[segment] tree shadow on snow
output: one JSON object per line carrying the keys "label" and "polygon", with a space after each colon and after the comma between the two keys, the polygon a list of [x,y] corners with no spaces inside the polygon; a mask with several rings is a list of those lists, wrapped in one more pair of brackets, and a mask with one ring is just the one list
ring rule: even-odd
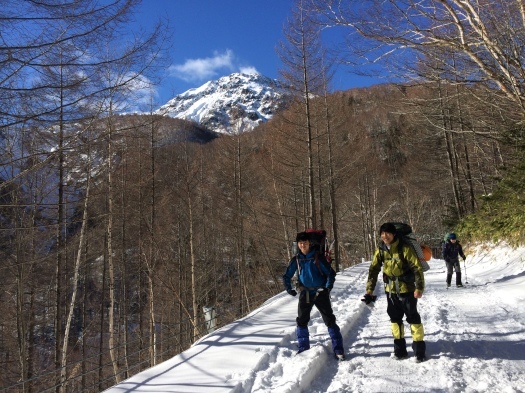
{"label": "tree shadow on snow", "polygon": [[496,359],[517,360],[525,360],[525,342],[521,341],[498,341],[476,340],[466,340],[453,342],[445,340],[439,340],[435,342],[427,341],[427,351],[431,358],[435,354],[441,353],[441,356],[446,356],[457,359],[476,358],[486,360]]}

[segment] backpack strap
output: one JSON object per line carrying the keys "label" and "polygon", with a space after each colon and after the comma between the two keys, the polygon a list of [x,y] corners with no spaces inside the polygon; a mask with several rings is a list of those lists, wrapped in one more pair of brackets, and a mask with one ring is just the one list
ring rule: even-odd
{"label": "backpack strap", "polygon": [[[403,246],[405,243],[400,236],[399,238],[398,236],[398,253],[400,258],[404,265],[407,263],[403,250]],[[384,254],[385,250],[381,247],[379,247],[379,252],[381,264],[382,266],[384,262]]]}
{"label": "backpack strap", "polygon": [[404,267],[407,263],[407,260],[404,254],[404,252],[403,248],[406,243],[401,237],[397,240],[399,240],[398,247],[398,253]]}
{"label": "backpack strap", "polygon": [[[402,263],[402,267],[408,266],[409,268],[408,262],[405,255],[404,256],[404,251],[403,249],[405,245],[406,245],[410,246],[400,237],[398,239],[398,244],[397,248],[399,257]],[[407,276],[408,272],[404,270],[402,276],[393,277],[387,276],[383,274],[384,281],[388,280],[397,281],[400,277],[403,282],[403,277]],[[384,254],[385,250],[381,247],[379,247],[379,252],[381,263],[382,266],[384,263]]]}
{"label": "backpack strap", "polygon": [[318,269],[321,274],[326,277],[326,275],[322,270],[320,266],[319,256],[319,252],[316,252],[315,255],[314,263]]}
{"label": "backpack strap", "polygon": [[[314,255],[314,263],[321,274],[322,275],[326,277],[328,277],[323,271],[320,266],[319,255],[319,251],[316,250],[315,254]],[[297,265],[298,275],[300,275],[301,269],[299,261],[298,255],[297,253],[294,257]]]}
{"label": "backpack strap", "polygon": [[301,270],[298,258],[298,254],[299,253],[295,254],[293,258],[295,261],[297,265],[297,270],[299,276]]}

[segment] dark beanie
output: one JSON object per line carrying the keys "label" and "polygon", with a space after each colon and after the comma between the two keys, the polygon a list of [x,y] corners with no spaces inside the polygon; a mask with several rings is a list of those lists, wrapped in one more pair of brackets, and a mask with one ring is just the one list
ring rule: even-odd
{"label": "dark beanie", "polygon": [[310,239],[310,237],[308,233],[306,232],[298,232],[296,238],[296,242],[305,241],[309,241]]}
{"label": "dark beanie", "polygon": [[379,235],[381,235],[382,232],[386,232],[396,235],[397,230],[396,229],[395,225],[392,223],[386,223],[382,224],[379,231]]}
{"label": "dark beanie", "polygon": [[454,233],[450,233],[448,237],[448,238],[452,240],[456,240],[457,238],[456,234]]}

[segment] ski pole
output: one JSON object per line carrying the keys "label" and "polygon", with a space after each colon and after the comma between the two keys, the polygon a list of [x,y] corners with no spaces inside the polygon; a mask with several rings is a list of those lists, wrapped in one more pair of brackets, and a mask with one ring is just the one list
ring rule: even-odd
{"label": "ski pole", "polygon": [[468,284],[467,272],[466,265],[466,261],[465,263],[466,258],[462,260],[464,261],[465,276],[465,283]]}

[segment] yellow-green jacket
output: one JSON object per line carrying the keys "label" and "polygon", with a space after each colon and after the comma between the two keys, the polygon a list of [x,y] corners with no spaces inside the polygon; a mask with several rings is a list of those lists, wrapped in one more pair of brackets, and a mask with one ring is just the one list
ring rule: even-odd
{"label": "yellow-green jacket", "polygon": [[[386,292],[395,293],[423,292],[425,284],[423,271],[421,265],[417,256],[411,247],[405,244],[401,244],[403,256],[402,259],[399,254],[399,240],[396,239],[391,245],[389,250],[383,242],[382,242],[375,252],[369,271],[368,279],[366,287],[366,292],[372,292],[375,288],[379,274],[383,267],[383,279],[387,276],[385,288]],[[396,286],[395,279],[398,278],[398,289]]]}

